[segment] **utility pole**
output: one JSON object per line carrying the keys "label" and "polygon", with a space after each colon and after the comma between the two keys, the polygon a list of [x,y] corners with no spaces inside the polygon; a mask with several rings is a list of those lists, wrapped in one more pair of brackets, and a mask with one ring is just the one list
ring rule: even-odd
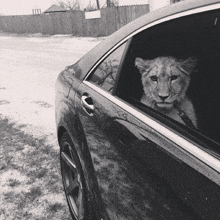
{"label": "utility pole", "polygon": [[99,0],[96,0],[97,4],[97,8],[100,9],[99,2]]}
{"label": "utility pole", "polygon": [[111,0],[107,0],[107,7],[110,7],[111,5]]}

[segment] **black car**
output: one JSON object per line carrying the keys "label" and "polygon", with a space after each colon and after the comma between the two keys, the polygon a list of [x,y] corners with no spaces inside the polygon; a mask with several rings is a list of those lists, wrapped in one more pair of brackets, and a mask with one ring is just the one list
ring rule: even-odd
{"label": "black car", "polygon": [[165,219],[169,220],[190,219],[201,219],[216,220],[220,219],[220,65],[220,1],[212,0],[185,1],[150,13],[132,22],[113,34],[93,49],[76,63],[67,67],[58,77],[56,84],[56,115],[57,135],[60,148],[61,169],[65,193],[71,214],[73,219],[128,220]]}

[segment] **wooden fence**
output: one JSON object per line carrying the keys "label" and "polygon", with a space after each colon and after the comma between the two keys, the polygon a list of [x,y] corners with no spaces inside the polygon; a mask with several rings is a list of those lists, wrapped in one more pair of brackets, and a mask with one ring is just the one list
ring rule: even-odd
{"label": "wooden fence", "polygon": [[29,33],[56,34],[71,34],[77,36],[106,36],[111,34],[126,24],[139,17],[149,12],[149,5],[136,5],[132,6],[125,6],[104,8],[100,10],[101,12],[101,18],[89,19],[85,19],[85,11],[73,11],[53,13],[49,14],[31,15],[3,16],[0,16],[0,30],[4,32],[9,32],[22,34],[25,33]]}

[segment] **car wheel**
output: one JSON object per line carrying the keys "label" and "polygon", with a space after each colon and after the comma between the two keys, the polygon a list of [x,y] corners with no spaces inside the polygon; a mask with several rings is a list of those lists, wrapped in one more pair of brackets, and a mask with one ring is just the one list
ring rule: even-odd
{"label": "car wheel", "polygon": [[82,167],[78,156],[71,139],[68,133],[66,131],[62,137],[60,143],[60,155],[61,171],[64,189],[69,208],[72,218],[76,220],[82,220],[86,218],[88,209],[87,208],[87,191],[85,185],[85,178],[83,174]]}

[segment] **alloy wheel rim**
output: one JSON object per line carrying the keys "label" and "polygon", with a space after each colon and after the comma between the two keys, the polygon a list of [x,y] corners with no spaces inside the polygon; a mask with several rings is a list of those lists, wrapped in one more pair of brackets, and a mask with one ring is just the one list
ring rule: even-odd
{"label": "alloy wheel rim", "polygon": [[61,153],[61,159],[63,168],[62,171],[64,186],[65,191],[68,202],[72,212],[77,220],[83,219],[84,210],[83,207],[83,190],[81,178],[76,166],[75,160],[74,159],[72,150],[70,145],[66,142],[64,145],[63,150]]}

